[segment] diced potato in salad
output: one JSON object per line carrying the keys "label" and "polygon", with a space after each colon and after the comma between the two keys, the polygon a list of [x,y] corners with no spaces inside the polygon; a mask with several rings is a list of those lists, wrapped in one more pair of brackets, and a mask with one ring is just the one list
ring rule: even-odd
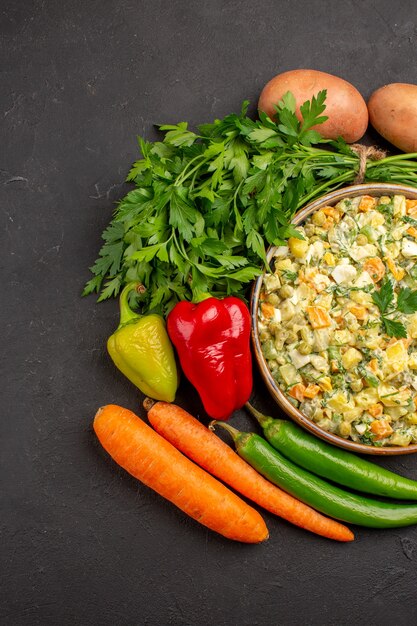
{"label": "diced potato in salad", "polygon": [[365,195],[353,198],[345,198],[333,207],[325,207],[312,214],[298,229],[302,239],[290,238],[287,246],[277,247],[272,263],[274,270],[264,276],[259,305],[258,330],[264,356],[272,376],[294,406],[323,429],[359,443],[378,446],[406,446],[417,441],[417,312],[401,312],[391,308],[390,317],[404,326],[408,338],[387,335],[387,327],[381,322],[381,312],[372,296],[388,278],[394,288],[394,306],[400,289],[417,290],[417,200],[409,200],[401,195],[374,197]]}

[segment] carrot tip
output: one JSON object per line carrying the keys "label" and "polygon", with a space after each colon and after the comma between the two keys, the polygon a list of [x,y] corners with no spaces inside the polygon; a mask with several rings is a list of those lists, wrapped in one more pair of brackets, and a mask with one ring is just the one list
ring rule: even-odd
{"label": "carrot tip", "polygon": [[96,412],[94,419],[98,418],[99,416],[103,411],[105,407],[103,406],[101,407],[99,407],[99,408]]}

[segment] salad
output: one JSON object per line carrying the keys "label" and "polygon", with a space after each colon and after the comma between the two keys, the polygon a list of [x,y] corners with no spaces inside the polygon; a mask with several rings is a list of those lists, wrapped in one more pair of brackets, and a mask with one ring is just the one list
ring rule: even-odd
{"label": "salad", "polygon": [[258,326],[262,351],[272,376],[286,396],[304,415],[325,430],[356,442],[378,446],[406,446],[417,441],[417,200],[411,200],[402,195],[345,197],[334,206],[327,206],[310,215],[298,229],[300,238],[291,237],[287,245],[276,248],[272,260],[273,272],[265,274],[259,301]]}

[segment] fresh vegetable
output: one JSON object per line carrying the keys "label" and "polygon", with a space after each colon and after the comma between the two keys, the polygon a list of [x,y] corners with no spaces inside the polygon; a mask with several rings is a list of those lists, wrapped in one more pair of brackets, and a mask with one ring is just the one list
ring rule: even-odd
{"label": "fresh vegetable", "polygon": [[185,375],[197,390],[208,415],[217,419],[226,419],[237,409],[243,406],[250,396],[252,389],[252,367],[250,345],[251,319],[247,306],[243,301],[230,295],[222,300],[210,297],[197,304],[184,301],[177,304],[167,317],[168,334],[177,351],[182,369]]}
{"label": "fresh vegetable", "polygon": [[259,513],[249,506],[214,478],[189,460],[133,413],[129,410],[116,405],[108,405],[99,409],[94,419],[94,430],[102,446],[118,464],[133,476],[171,502],[188,515],[209,528],[230,539],[250,543],[258,543],[268,538],[268,532],[265,524]]}
{"label": "fresh vegetable", "polygon": [[223,422],[214,422],[224,428],[232,435],[238,454],[266,478],[292,495],[321,512],[342,521],[364,526],[376,528],[389,528],[406,526],[417,524],[417,504],[401,504],[376,500],[349,492],[327,482],[295,464],[283,456],[261,437],[254,433],[244,433]]}
{"label": "fresh vegetable", "polygon": [[297,118],[301,121],[303,104],[321,91],[327,90],[326,107],[326,114],[318,130],[322,136],[329,139],[337,139],[340,135],[348,144],[359,140],[365,133],[368,123],[368,112],[366,102],[356,88],[348,82],[336,76],[320,71],[308,69],[297,69],[278,74],[267,83],[263,89],[259,99],[258,108],[266,113],[270,118],[274,118],[277,104],[287,92],[291,92],[295,98]]}
{"label": "fresh vegetable", "polygon": [[322,477],[355,490],[375,495],[399,499],[417,500],[417,482],[398,475],[347,451],[331,445],[315,437],[288,420],[276,419],[262,414],[247,402],[246,407],[259,423],[268,442],[278,451],[296,464]]}
{"label": "fresh vegetable", "polygon": [[124,375],[145,394],[155,399],[170,402],[174,400],[178,384],[178,377],[173,348],[168,336],[164,319],[158,314],[140,315],[130,309],[128,300],[131,293],[141,288],[140,284],[135,281],[126,285],[120,296],[120,323],[117,329],[108,340],[107,345],[109,354],[115,364]]}
{"label": "fresh vegetable", "polygon": [[[137,279],[146,289],[136,297],[143,313],[152,310],[167,314],[179,300],[198,300],[203,292],[218,297],[232,294],[244,296],[248,285],[265,264],[265,248],[270,244],[278,244],[289,237],[300,237],[290,221],[296,210],[325,192],[347,184],[356,178],[359,168],[359,155],[342,141],[325,143],[318,132],[309,130],[319,122],[325,108],[325,91],[302,107],[303,123],[299,122],[295,114],[294,98],[286,96],[281,103],[276,124],[261,112],[258,122],[246,117],[246,102],[240,115],[231,114],[213,123],[200,126],[197,132],[190,131],[185,123],[159,127],[166,132],[164,140],[152,143],[139,139],[143,158],[135,163],[127,179],[137,186],[118,205],[111,223],[103,234],[104,244],[92,269],[93,276],[82,293],[100,292],[99,300],[116,296],[126,283]],[[365,181],[381,181],[417,185],[417,163],[415,155],[389,157],[378,161],[368,160],[365,175]]]}
{"label": "fresh vegetable", "polygon": [[382,136],[395,146],[405,152],[413,152],[417,151],[417,85],[402,83],[392,83],[384,86],[373,92],[368,102],[368,106],[370,121],[372,125],[377,131]]}
{"label": "fresh vegetable", "polygon": [[148,419],[157,432],[192,460],[235,490],[264,508],[294,524],[317,534],[340,541],[351,541],[354,537],[350,530],[336,521],[326,518],[306,505],[298,501],[269,482],[244,461],[226,444],[190,414],[178,406],[161,402],[154,403],[146,399],[144,405],[148,412]]}

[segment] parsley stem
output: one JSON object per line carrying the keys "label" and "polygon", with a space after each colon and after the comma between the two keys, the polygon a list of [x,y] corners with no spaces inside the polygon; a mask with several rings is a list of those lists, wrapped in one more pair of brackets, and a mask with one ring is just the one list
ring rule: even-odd
{"label": "parsley stem", "polygon": [[323,191],[324,191],[330,187],[334,189],[340,186],[343,182],[347,182],[354,177],[354,173],[351,169],[343,174],[324,183],[318,187],[315,187],[313,191],[306,195],[301,198],[298,204],[298,208],[306,204],[315,198],[321,195]]}
{"label": "parsley stem", "polygon": [[417,159],[417,152],[414,153],[407,153],[395,155],[391,155],[384,158],[380,160],[371,162],[373,166],[373,164],[382,164],[395,162],[400,161],[402,162],[402,166],[405,163],[410,165],[415,171],[416,167],[416,163],[409,159]]}
{"label": "parsley stem", "polygon": [[[181,173],[176,179],[174,185],[179,187],[190,175],[196,171],[210,159],[204,158],[203,155],[198,155],[190,160],[187,165]],[[195,161],[200,159],[202,161],[188,172],[187,170]]]}

